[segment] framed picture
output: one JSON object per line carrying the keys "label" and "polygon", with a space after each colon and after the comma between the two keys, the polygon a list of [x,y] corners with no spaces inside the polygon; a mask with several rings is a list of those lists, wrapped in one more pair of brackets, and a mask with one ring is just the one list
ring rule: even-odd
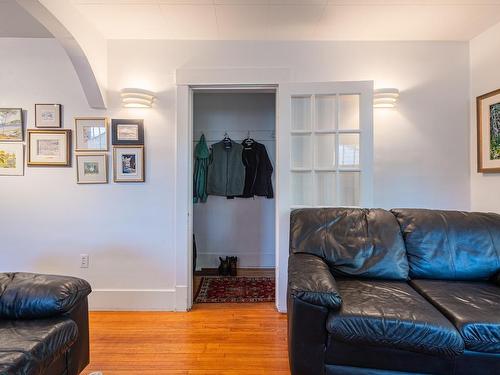
{"label": "framed picture", "polygon": [[35,104],[35,127],[40,128],[61,128],[61,104]]}
{"label": "framed picture", "polygon": [[117,182],[145,182],[145,177],[144,146],[115,146],[113,149],[113,159],[114,181]]}
{"label": "framed picture", "polygon": [[108,183],[107,162],[107,154],[82,154],[80,155],[76,155],[77,177],[77,184],[102,184]]}
{"label": "framed picture", "polygon": [[24,175],[24,145],[21,143],[0,143],[0,175],[7,176],[20,176]]}
{"label": "framed picture", "polygon": [[23,141],[23,113],[21,108],[0,108],[0,142],[13,141]]}
{"label": "framed picture", "polygon": [[144,145],[144,135],[143,120],[119,119],[112,119],[112,145]]}
{"label": "framed picture", "polygon": [[70,154],[71,146],[71,130],[42,130],[28,129],[28,166],[70,166],[71,164]]}
{"label": "framed picture", "polygon": [[487,173],[500,173],[500,89],[481,96],[477,97],[476,101],[477,109],[477,150],[478,172]]}
{"label": "framed picture", "polygon": [[75,151],[108,151],[108,123],[107,118],[101,117],[83,117],[79,118],[75,118]]}

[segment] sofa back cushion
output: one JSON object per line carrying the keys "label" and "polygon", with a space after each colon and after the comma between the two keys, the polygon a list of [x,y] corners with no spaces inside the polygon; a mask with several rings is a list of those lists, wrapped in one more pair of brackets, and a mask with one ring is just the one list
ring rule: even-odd
{"label": "sofa back cushion", "polygon": [[294,253],[309,253],[322,257],[336,275],[381,279],[405,280],[408,276],[408,266],[403,239],[396,219],[390,212],[380,209],[334,208],[310,208],[293,210],[291,214],[290,251]]}
{"label": "sofa back cushion", "polygon": [[500,268],[500,215],[489,213],[478,213],[416,209],[396,209],[392,211],[399,223],[406,246],[408,259],[410,267],[410,278],[444,279],[451,280],[478,280],[491,278]]}

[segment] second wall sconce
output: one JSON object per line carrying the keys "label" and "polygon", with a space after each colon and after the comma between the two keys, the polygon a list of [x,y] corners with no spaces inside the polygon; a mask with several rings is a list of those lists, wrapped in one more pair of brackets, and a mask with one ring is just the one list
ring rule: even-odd
{"label": "second wall sconce", "polygon": [[374,90],[374,108],[394,108],[396,105],[400,94],[398,89],[394,88],[383,88]]}
{"label": "second wall sconce", "polygon": [[121,90],[121,95],[122,103],[123,107],[130,108],[151,108],[153,104],[155,97],[153,92],[141,89],[133,88],[125,88]]}

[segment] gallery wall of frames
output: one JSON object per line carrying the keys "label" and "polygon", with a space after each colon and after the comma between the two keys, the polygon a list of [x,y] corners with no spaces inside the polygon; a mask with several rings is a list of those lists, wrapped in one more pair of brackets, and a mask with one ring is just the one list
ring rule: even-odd
{"label": "gallery wall of frames", "polygon": [[113,182],[145,182],[144,124],[142,119],[112,119],[110,125],[107,117],[75,117],[73,129],[65,129],[62,120],[62,104],[34,104],[34,127],[24,131],[25,127],[26,110],[19,108],[0,108],[0,176],[23,176],[26,167],[72,167],[72,154],[74,150],[76,179],[77,184],[105,184],[109,182],[108,163],[109,144],[111,140],[113,178]]}

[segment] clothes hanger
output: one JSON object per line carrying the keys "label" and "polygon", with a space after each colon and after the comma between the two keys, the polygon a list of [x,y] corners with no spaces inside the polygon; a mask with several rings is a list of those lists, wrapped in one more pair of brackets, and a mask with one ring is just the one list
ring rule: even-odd
{"label": "clothes hanger", "polygon": [[227,132],[227,130],[224,134],[224,137],[222,141],[224,143],[224,147],[227,149],[232,147],[232,141]]}
{"label": "clothes hanger", "polygon": [[246,147],[246,149],[249,149],[249,145],[250,146],[255,142],[250,136],[250,132],[248,129],[247,133],[247,137],[246,137],[243,142]]}

